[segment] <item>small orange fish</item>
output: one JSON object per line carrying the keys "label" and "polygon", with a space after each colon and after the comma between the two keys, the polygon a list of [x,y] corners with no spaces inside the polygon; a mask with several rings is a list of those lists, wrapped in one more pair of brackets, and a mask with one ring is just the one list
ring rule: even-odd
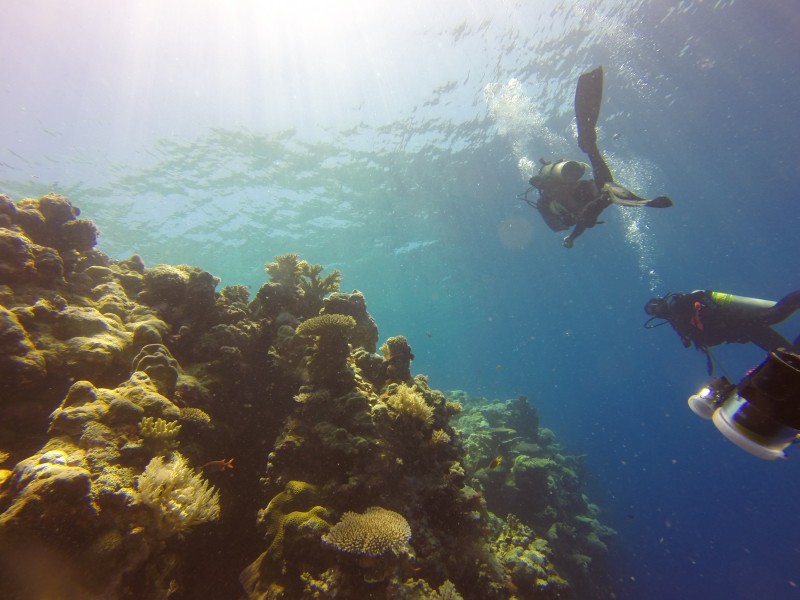
{"label": "small orange fish", "polygon": [[233,462],[234,460],[232,457],[231,459],[225,460],[225,459],[213,461],[207,463],[202,466],[202,470],[208,472],[219,472],[234,468]]}
{"label": "small orange fish", "polygon": [[490,463],[488,467],[491,470],[498,468],[502,463],[503,461],[503,457],[499,455],[495,457],[494,457]]}

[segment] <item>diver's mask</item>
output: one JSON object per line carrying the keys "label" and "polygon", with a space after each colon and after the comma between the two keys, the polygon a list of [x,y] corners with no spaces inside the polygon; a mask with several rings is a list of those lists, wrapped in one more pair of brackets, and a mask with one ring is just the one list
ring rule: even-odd
{"label": "diver's mask", "polygon": [[728,439],[747,452],[765,460],[772,460],[786,457],[785,450],[790,444],[797,441],[800,434],[800,355],[783,349],[779,349],[770,354],[766,360],[746,375],[738,385],[733,385],[724,377],[712,380],[702,389],[687,400],[691,410],[705,419],[711,419],[718,430]]}
{"label": "diver's mask", "polygon": [[651,317],[644,326],[648,329],[659,325],[650,325],[651,322],[657,319],[669,320],[676,297],[682,296],[684,294],[676,293],[670,293],[661,298],[655,297],[648,300],[644,307],[644,311]]}
{"label": "diver's mask", "polygon": [[651,298],[646,304],[644,308],[645,312],[650,316],[664,318],[667,313],[667,298]]}

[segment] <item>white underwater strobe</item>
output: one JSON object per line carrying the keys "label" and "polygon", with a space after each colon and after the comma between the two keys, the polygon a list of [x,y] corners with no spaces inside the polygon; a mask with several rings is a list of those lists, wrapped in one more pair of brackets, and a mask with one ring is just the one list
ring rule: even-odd
{"label": "white underwater strobe", "polygon": [[770,354],[766,360],[746,375],[736,386],[723,377],[711,380],[705,387],[688,399],[689,406],[694,413],[705,419],[711,419],[718,430],[729,440],[750,454],[766,460],[786,458],[785,449],[797,440],[800,433],[800,355],[782,348]]}

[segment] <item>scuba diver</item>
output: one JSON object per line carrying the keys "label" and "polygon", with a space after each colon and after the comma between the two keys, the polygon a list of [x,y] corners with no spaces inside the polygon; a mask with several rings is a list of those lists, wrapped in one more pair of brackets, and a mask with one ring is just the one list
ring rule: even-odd
{"label": "scuba diver", "polygon": [[[669,323],[680,337],[684,347],[694,346],[706,354],[709,375],[713,372],[713,364],[709,348],[724,343],[754,343],[768,353],[775,351],[779,347],[800,349],[800,336],[792,343],[771,327],[787,318],[800,308],[800,290],[792,292],[777,302],[711,291],[699,290],[689,293],[670,293],[661,298],[651,298],[643,308],[651,318],[644,324],[647,329]],[[658,318],[664,321],[652,325]]]}
{"label": "scuba diver", "polygon": [[[564,231],[574,226],[573,231],[562,241],[565,248],[572,248],[575,239],[587,229],[599,223],[598,218],[602,211],[613,203],[626,206],[646,206],[661,208],[672,206],[672,202],[667,196],[660,196],[652,200],[641,198],[614,182],[611,172],[597,146],[596,123],[599,115],[603,86],[603,70],[601,66],[580,76],[576,87],[575,104],[579,147],[589,158],[594,179],[582,179],[587,165],[578,161],[566,160],[548,162],[541,159],[542,166],[538,174],[529,180],[531,187],[519,197],[538,210],[548,226],[555,231]],[[539,191],[539,198],[536,202],[528,200],[527,195],[534,187]]]}

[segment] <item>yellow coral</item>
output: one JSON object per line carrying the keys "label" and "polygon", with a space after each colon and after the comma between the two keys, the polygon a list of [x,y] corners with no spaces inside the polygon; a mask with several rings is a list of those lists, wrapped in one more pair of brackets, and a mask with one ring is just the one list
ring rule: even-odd
{"label": "yellow coral", "polygon": [[380,348],[380,352],[386,360],[390,360],[394,358],[402,357],[410,354],[410,348],[406,338],[402,335],[400,336],[390,337]]}
{"label": "yellow coral", "polygon": [[218,519],[220,514],[219,492],[189,466],[184,457],[176,452],[171,461],[165,464],[162,457],[158,456],[152,459],[145,469],[144,473],[137,478],[136,500],[152,509],[156,525],[157,534],[162,540],[174,534],[183,535],[196,525]]}
{"label": "yellow coral", "polygon": [[259,522],[268,524],[265,537],[272,539],[267,554],[273,558],[279,558],[283,555],[284,547],[284,542],[287,532],[296,532],[302,528],[321,532],[329,527],[329,523],[325,520],[328,516],[328,511],[322,506],[312,506],[307,510],[302,510],[316,501],[318,493],[316,486],[302,481],[293,480],[286,483],[284,491],[273,497],[267,507],[259,512]]}
{"label": "yellow coral", "polygon": [[200,409],[193,407],[185,407],[180,409],[180,420],[187,424],[190,424],[199,428],[211,427],[211,418],[207,413]]}
{"label": "yellow coral", "polygon": [[342,552],[369,557],[377,557],[387,554],[401,555],[407,551],[411,533],[409,524],[403,516],[396,512],[379,507],[370,507],[362,514],[351,512],[346,512],[338,523],[331,528],[327,535],[322,538],[324,542]]}
{"label": "yellow coral", "polygon": [[352,316],[337,314],[326,314],[314,317],[303,322],[297,327],[296,332],[299,335],[327,337],[325,336],[345,337],[355,328],[356,324],[355,320]]}
{"label": "yellow coral", "polygon": [[326,295],[338,291],[341,280],[341,272],[335,269],[330,273],[324,277],[320,277],[323,267],[320,265],[311,264],[305,261],[301,261],[300,266],[302,274],[305,279],[301,281],[300,285],[305,297],[314,299],[320,301]]}
{"label": "yellow coral", "polygon": [[177,438],[181,429],[181,425],[176,421],[167,421],[161,418],[145,417],[139,422],[139,429],[142,436],[147,443],[163,452],[171,451],[178,447],[179,443]]}
{"label": "yellow coral", "polygon": [[449,435],[442,429],[434,430],[431,436],[431,442],[435,445],[445,444],[449,443],[451,439]]}
{"label": "yellow coral", "polygon": [[412,387],[405,384],[399,384],[393,393],[388,396],[386,403],[395,418],[407,417],[419,420],[429,425],[433,422],[433,407],[429,406],[422,395]]}
{"label": "yellow coral", "polygon": [[299,292],[299,287],[303,270],[303,263],[306,261],[301,261],[296,253],[290,253],[289,254],[281,255],[275,257],[276,262],[265,265],[265,271],[269,276],[271,281],[278,284]]}

